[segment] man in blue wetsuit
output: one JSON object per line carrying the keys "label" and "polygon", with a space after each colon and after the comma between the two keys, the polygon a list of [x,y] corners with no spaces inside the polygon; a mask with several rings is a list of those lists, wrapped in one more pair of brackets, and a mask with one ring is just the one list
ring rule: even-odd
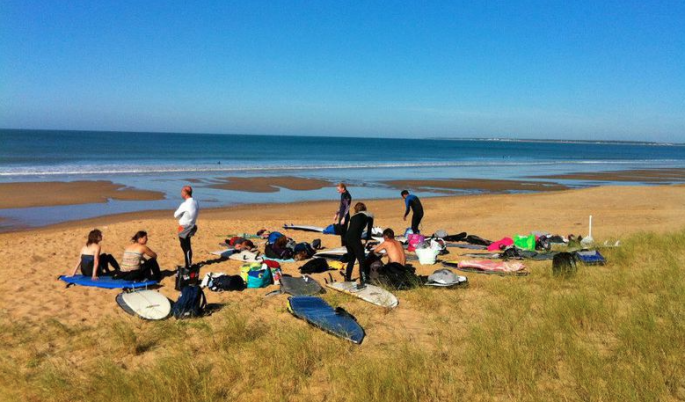
{"label": "man in blue wetsuit", "polygon": [[405,213],[403,218],[406,222],[406,220],[411,208],[413,212],[411,224],[412,233],[419,234],[419,226],[424,214],[422,205],[418,197],[414,195],[410,195],[407,190],[403,190],[401,193],[402,198],[405,200],[406,208]]}

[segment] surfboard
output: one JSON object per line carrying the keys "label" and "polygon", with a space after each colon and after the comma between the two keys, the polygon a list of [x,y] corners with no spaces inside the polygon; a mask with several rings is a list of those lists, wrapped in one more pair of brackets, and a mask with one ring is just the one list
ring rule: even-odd
{"label": "surfboard", "polygon": [[290,294],[295,296],[306,295],[315,295],[323,292],[324,290],[318,282],[308,275],[304,275],[301,277],[282,276],[280,280],[281,284],[281,292]]}
{"label": "surfboard", "polygon": [[389,308],[395,308],[398,304],[398,299],[391,293],[377,286],[367,284],[365,288],[358,290],[356,282],[335,282],[333,283],[327,283],[326,286],[334,290],[342,292],[351,295],[378,306]]}
{"label": "surfboard", "polygon": [[323,227],[314,226],[302,225],[292,225],[294,224],[288,225],[286,224],[282,227],[287,230],[299,230],[303,231],[314,232],[323,233],[324,229]]}
{"label": "surfboard", "polygon": [[257,253],[252,252],[248,251],[243,251],[239,253],[234,253],[229,256],[229,259],[244,262],[262,262],[262,257]]}
{"label": "surfboard", "polygon": [[224,258],[228,258],[235,253],[235,249],[231,248],[224,250],[220,250],[211,252],[211,254],[219,256]]}
{"label": "surfboard", "polygon": [[161,320],[166,318],[170,315],[171,309],[171,304],[168,298],[156,291],[148,290],[142,290],[134,292],[123,292],[116,296],[116,303],[128,314],[135,315],[147,320]]}
{"label": "surfboard", "polygon": [[361,344],[365,336],[364,330],[350,314],[341,309],[334,309],[320,297],[312,296],[293,296],[288,299],[289,311],[296,317],[304,320],[308,323],[331,334],[348,340],[356,344]]}
{"label": "surfboard", "polygon": [[68,287],[75,285],[111,289],[131,289],[144,288],[150,286],[156,285],[159,283],[153,280],[139,281],[128,281],[105,276],[99,277],[95,280],[88,276],[88,277],[82,275],[68,276],[62,275],[58,279],[66,283]]}

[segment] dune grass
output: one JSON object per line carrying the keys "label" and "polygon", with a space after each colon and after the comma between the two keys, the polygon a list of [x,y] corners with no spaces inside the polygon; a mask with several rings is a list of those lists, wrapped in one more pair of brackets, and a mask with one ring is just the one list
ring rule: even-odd
{"label": "dune grass", "polygon": [[[231,303],[210,317],[187,321],[148,322],[125,316],[91,325],[68,325],[53,319],[39,323],[17,322],[0,313],[0,399],[11,401],[191,401],[259,400],[384,401],[505,400],[672,401],[685,399],[685,230],[668,235],[639,234],[625,240],[622,248],[603,250],[610,263],[600,267],[581,267],[578,276],[566,279],[552,277],[549,261],[532,264],[530,277],[472,277],[468,289],[422,289],[396,292],[401,301],[397,311],[385,311],[333,291],[325,296],[333,305],[357,308],[357,316],[368,331],[368,339],[360,347],[332,337],[279,310],[267,320],[260,319],[261,302]],[[416,316],[422,326],[418,330],[405,319]],[[381,340],[381,326],[391,331]]]}

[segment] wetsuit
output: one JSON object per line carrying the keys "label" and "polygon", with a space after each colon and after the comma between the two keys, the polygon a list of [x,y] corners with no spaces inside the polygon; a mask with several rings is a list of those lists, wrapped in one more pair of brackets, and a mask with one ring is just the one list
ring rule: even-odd
{"label": "wetsuit", "polygon": [[345,275],[345,281],[351,281],[355,260],[359,262],[360,270],[360,284],[365,284],[367,279],[367,265],[365,262],[365,251],[362,242],[362,235],[365,229],[367,235],[365,240],[371,239],[371,232],[373,225],[373,216],[364,211],[356,214],[351,218],[349,227],[345,236],[345,246],[350,259],[348,263]]}
{"label": "wetsuit", "polygon": [[412,232],[416,234],[420,233],[419,230],[419,225],[422,219],[424,214],[422,205],[418,197],[410,193],[405,199],[406,208],[404,216],[405,218],[408,216],[410,209],[413,211],[411,226]]}
{"label": "wetsuit", "polygon": [[[100,254],[99,259],[99,264],[97,272],[97,276],[103,276],[112,274],[109,268],[109,264],[113,267],[115,271],[119,271],[119,267],[118,263],[111,254]],[[91,277],[93,273],[94,261],[94,256],[92,255],[82,254],[80,267],[81,271],[84,276]]]}
{"label": "wetsuit", "polygon": [[[350,223],[350,217],[349,213],[351,205],[352,198],[349,192],[346,189],[345,192],[341,194],[340,204],[338,214],[338,221],[337,223],[339,227],[341,240],[341,245],[344,246],[346,245],[346,240],[345,240],[347,229]],[[341,222],[344,217],[345,222],[343,225]]]}

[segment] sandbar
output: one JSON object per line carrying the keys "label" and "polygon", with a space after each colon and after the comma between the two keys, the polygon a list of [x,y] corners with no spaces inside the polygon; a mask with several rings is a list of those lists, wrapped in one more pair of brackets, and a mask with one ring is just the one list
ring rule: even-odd
{"label": "sandbar", "polygon": [[554,182],[544,181],[497,180],[485,179],[449,179],[445,180],[399,180],[387,181],[381,182],[387,185],[399,189],[409,189],[421,191],[430,191],[434,189],[451,190],[456,190],[479,191],[496,193],[505,192],[533,191],[535,192],[558,191],[568,189],[565,185]]}
{"label": "sandbar", "polygon": [[529,176],[533,178],[572,180],[598,181],[609,182],[631,182],[654,183],[680,183],[685,182],[685,169],[675,168],[669,168],[665,169],[648,169],[630,170],[597,172],[582,172],[566,174],[541,176]]}
{"label": "sandbar", "polygon": [[110,199],[126,201],[151,201],[164,199],[164,193],[153,191],[135,189],[108,181],[75,181],[71,182],[36,182],[0,183],[0,209],[21,208],[72,205],[95,203],[105,203]]}

